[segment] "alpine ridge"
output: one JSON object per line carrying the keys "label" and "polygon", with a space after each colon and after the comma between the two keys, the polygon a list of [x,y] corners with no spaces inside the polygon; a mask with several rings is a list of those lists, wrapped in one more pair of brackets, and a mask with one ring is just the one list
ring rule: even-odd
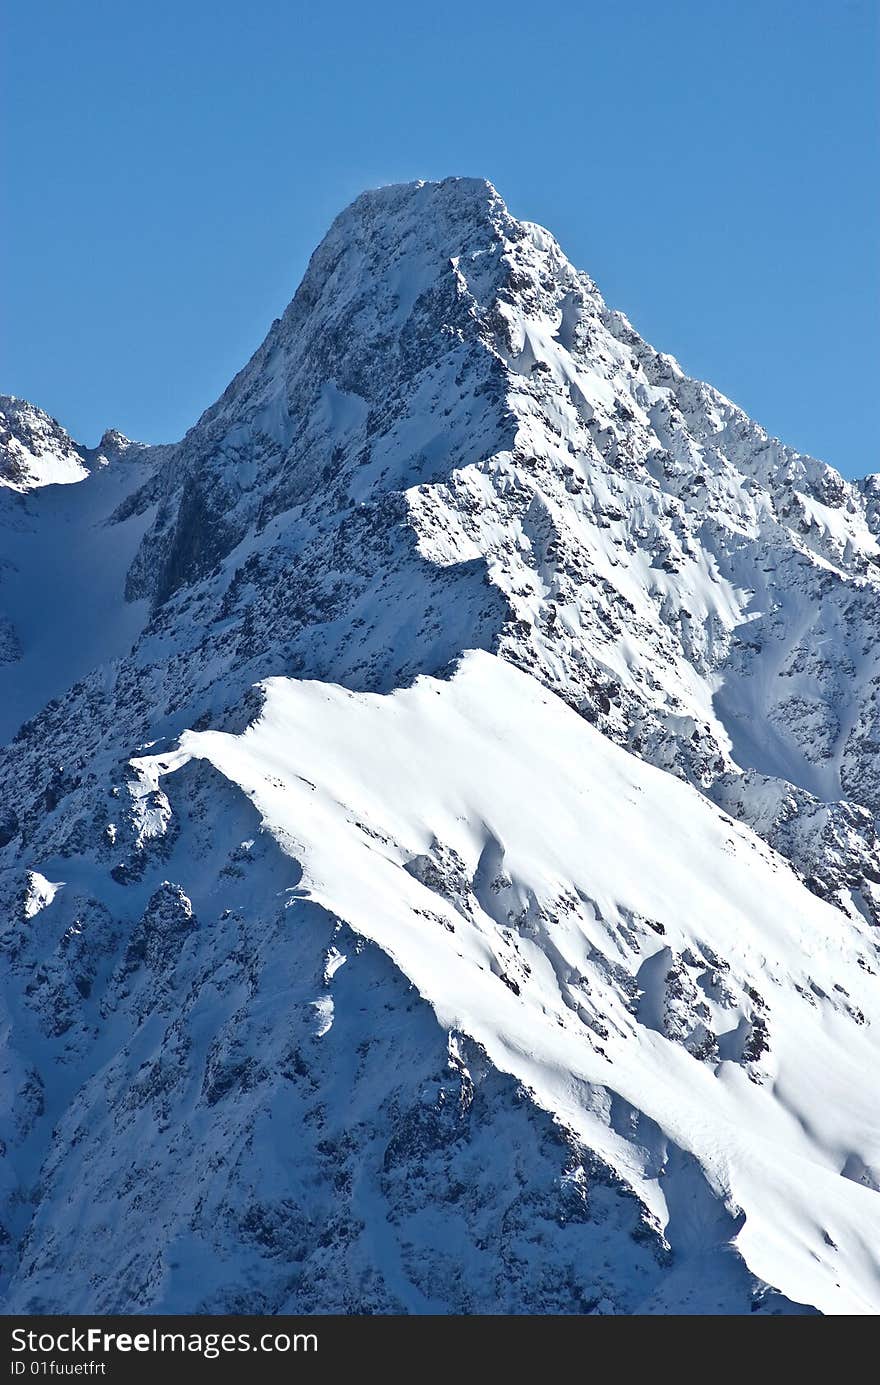
{"label": "alpine ridge", "polygon": [[32,404],[0,396],[0,887],[3,966],[2,1301],[5,1312],[876,1313],[880,1307],[880,1129],[872,1075],[878,1063],[880,915],[880,476],[853,483],[777,441],[721,394],[648,345],[541,227],[514,218],[489,182],[458,178],[366,192],[333,222],[292,301],[251,360],[178,444],[147,448],[111,431],[87,450]]}

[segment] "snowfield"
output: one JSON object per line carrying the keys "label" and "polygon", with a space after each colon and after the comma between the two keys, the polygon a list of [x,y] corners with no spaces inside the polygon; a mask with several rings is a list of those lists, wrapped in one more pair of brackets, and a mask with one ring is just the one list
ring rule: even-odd
{"label": "snowfield", "polygon": [[[693,790],[617,748],[528,676],[488,654],[473,653],[450,681],[421,678],[412,689],[374,697],[319,683],[271,680],[263,715],[242,735],[187,732],[175,754],[134,762],[145,774],[164,778],[192,758],[206,759],[246,793],[277,840],[303,867],[297,896],[312,899],[385,950],[433,1007],[443,1027],[465,1033],[635,1187],[675,1250],[704,1256],[731,1240],[754,1272],[795,1300],[835,1313],[876,1312],[880,1302],[875,1252],[880,1239],[877,1191],[840,1173],[880,1167],[880,1113],[863,1079],[877,1061],[878,994],[871,927],[842,931],[839,914],[809,893],[782,859]],[[696,1158],[717,1201],[712,1201],[684,1155]],[[770,1050],[761,1051],[754,1036],[770,1027]],[[321,1010],[329,1029],[333,1011],[329,993]]]}
{"label": "snowfield", "polygon": [[880,992],[880,477],[853,483],[772,438],[731,402],[645,342],[542,228],[515,219],[485,180],[449,179],[366,192],[332,224],[293,299],[251,360],[177,445],[145,448],[112,432],[87,449],[32,404],[0,397],[0,1300],[6,1312],[873,1314],[880,1310]]}

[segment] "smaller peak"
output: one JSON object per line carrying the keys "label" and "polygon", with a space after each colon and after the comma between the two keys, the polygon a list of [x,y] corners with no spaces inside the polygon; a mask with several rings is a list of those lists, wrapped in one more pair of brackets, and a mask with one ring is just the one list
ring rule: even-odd
{"label": "smaller peak", "polygon": [[10,394],[0,394],[0,429],[6,440],[11,434],[21,440],[45,442],[49,438],[66,446],[80,451],[80,445],[71,436],[68,431],[53,415],[27,399]]}
{"label": "smaller peak", "polygon": [[120,430],[109,428],[103,433],[96,450],[98,454],[110,459],[118,456],[132,448],[142,448],[144,444],[136,442],[126,436]]}
{"label": "smaller peak", "polygon": [[0,394],[0,411],[7,419],[24,420],[40,420],[61,432],[66,432],[60,423],[45,411],[25,398],[11,394]]}

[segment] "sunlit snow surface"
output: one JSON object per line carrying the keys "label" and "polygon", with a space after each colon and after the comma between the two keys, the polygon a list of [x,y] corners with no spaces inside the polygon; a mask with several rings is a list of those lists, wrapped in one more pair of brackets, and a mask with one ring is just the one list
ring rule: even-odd
{"label": "sunlit snow surface", "polygon": [[32,919],[51,903],[64,882],[54,882],[47,880],[40,872],[30,871],[28,877],[28,885],[23,907],[24,915],[27,919]]}
{"label": "sunlit snow surface", "polygon": [[[704,1236],[698,1203],[667,1157],[670,1143],[697,1156],[733,1217],[743,1214],[736,1241],[752,1271],[792,1298],[837,1313],[875,1312],[880,1306],[880,1214],[876,1192],[840,1174],[848,1165],[877,1166],[880,1149],[879,1110],[864,1080],[878,1062],[876,1031],[865,1019],[880,1020],[869,929],[842,928],[840,915],[807,892],[780,857],[689,788],[612,745],[534,681],[493,656],[473,652],[450,683],[427,678],[391,696],[361,695],[323,684],[271,680],[263,717],[242,736],[188,732],[176,753],[137,763],[152,776],[176,770],[191,757],[207,759],[250,796],[269,828],[304,868],[301,890],[386,949],[435,1009],[442,1024],[468,1033],[634,1185],[673,1241]],[[659,1032],[664,975],[682,954],[710,1012],[719,1052],[701,1060]],[[771,1048],[749,1067],[742,1046],[756,1015],[767,1021]],[[657,1122],[648,1141],[627,1124],[627,1108]],[[319,1016],[319,1027],[332,1024],[332,1006]],[[419,868],[428,859],[437,863],[436,875]]]}

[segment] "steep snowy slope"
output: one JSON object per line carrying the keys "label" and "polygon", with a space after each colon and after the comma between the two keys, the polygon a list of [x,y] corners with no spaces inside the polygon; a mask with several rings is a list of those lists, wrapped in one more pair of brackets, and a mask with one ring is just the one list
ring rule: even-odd
{"label": "steep snowy slope", "polygon": [[0,740],[8,740],[25,720],[96,667],[127,653],[149,616],[147,602],[126,603],[121,598],[126,572],[146,528],[149,512],[114,525],[107,523],[122,500],[143,482],[152,464],[138,451],[124,461],[85,474],[76,488],[48,482],[26,496],[0,489],[0,659],[3,697],[0,701]]}
{"label": "steep snowy slope", "polygon": [[[880,782],[880,551],[876,477],[856,486],[770,438],[730,402],[645,344],[542,229],[513,219],[489,183],[454,179],[366,193],[333,224],[291,304],[246,368],[176,448],[118,452],[83,481],[10,496],[6,531],[18,574],[0,583],[13,630],[0,676],[11,731],[22,687],[34,712],[1,752],[0,891],[5,907],[7,1300],[15,1309],[457,1311],[877,1311],[877,1153],[874,1105]],[[77,617],[101,591],[101,622]],[[49,533],[58,562],[38,556]]]}
{"label": "steep snowy slope", "polygon": [[[635,1188],[674,1248],[708,1257],[730,1238],[762,1279],[826,1311],[862,1312],[880,1309],[876,1248],[880,1242],[880,1202],[875,1189],[839,1175],[843,1169],[880,1170],[880,1117],[865,1078],[877,1056],[875,1026],[880,1020],[875,941],[868,924],[843,932],[839,914],[808,893],[779,858],[690,789],[615,747],[527,676],[487,654],[473,654],[449,684],[427,679],[389,698],[359,695],[322,683],[273,680],[262,717],[242,736],[189,732],[173,754],[138,760],[133,765],[151,783],[195,757],[206,759],[245,790],[280,843],[303,867],[296,895],[308,897],[382,947],[433,1005],[443,1026],[466,1033]],[[333,978],[314,1002],[322,1030],[334,1024]],[[718,1200],[704,1224],[706,1194],[686,1161],[695,1155]]]}

